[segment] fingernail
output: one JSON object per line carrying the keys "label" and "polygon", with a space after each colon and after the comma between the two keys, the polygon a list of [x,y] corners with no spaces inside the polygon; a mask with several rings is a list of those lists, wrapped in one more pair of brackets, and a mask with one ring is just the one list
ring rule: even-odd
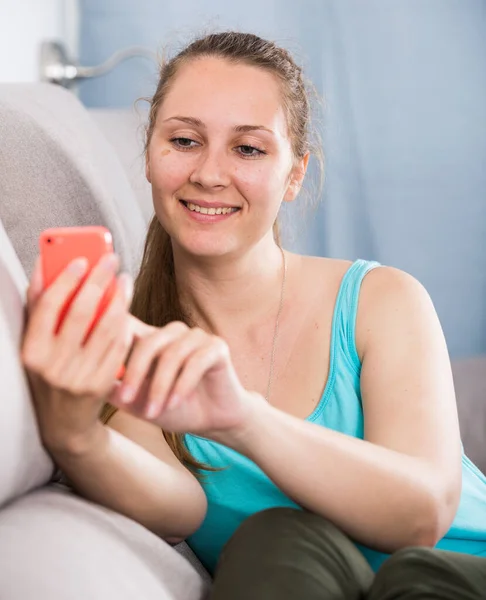
{"label": "fingernail", "polygon": [[135,395],[135,391],[133,387],[126,385],[122,384],[120,391],[120,401],[125,404],[126,404],[132,401]]}
{"label": "fingernail", "polygon": [[114,270],[116,266],[117,262],[117,258],[115,254],[110,254],[103,256],[101,260],[100,261],[100,265],[105,269],[110,272]]}
{"label": "fingernail", "polygon": [[156,403],[151,403],[146,410],[145,416],[149,419],[151,419],[156,417],[159,410],[158,404]]}
{"label": "fingernail", "polygon": [[67,267],[69,271],[75,275],[79,276],[83,274],[86,270],[88,265],[88,262],[86,258],[82,257],[76,259],[70,263]]}

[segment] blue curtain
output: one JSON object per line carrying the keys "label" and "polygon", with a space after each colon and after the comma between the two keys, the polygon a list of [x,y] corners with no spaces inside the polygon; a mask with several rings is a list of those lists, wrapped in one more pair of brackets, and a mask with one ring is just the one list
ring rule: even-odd
{"label": "blue curtain", "polygon": [[[287,242],[292,248],[307,253],[353,259],[361,256],[409,271],[423,283],[431,295],[444,328],[452,357],[486,353],[486,2],[482,0],[312,0],[247,0],[243,3],[231,3],[224,0],[124,0],[81,0],[81,62],[94,65],[108,58],[114,51],[135,44],[159,51],[167,47],[173,52],[195,35],[226,28],[251,31],[273,39],[292,50],[324,100],[324,114],[320,125],[326,158],[326,181],[317,207],[304,212],[298,203],[290,210],[290,220],[297,225]],[[156,70],[151,62],[142,58],[129,60],[104,77],[82,83],[81,98],[87,106],[122,107],[132,105],[137,97],[152,94],[156,81]]]}

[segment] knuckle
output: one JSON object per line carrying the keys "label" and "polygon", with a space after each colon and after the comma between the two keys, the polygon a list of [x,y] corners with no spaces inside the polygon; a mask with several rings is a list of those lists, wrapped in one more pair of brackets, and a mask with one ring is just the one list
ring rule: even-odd
{"label": "knuckle", "polygon": [[51,363],[50,365],[43,368],[40,373],[39,373],[46,382],[51,386],[57,389],[65,391],[69,391],[69,386],[63,375],[64,369],[59,368],[56,363]]}
{"label": "knuckle", "polygon": [[178,346],[174,347],[171,347],[166,350],[163,355],[163,362],[165,367],[176,364],[185,356],[184,349],[182,346]]}
{"label": "knuckle", "polygon": [[91,317],[92,313],[91,306],[87,303],[78,301],[74,303],[69,311],[69,319],[76,324],[80,324],[85,322]]}
{"label": "knuckle", "polygon": [[104,336],[117,336],[121,332],[125,333],[126,327],[123,321],[125,315],[122,307],[118,306],[112,307],[103,315],[98,324],[98,328]]}
{"label": "knuckle", "polygon": [[81,386],[81,384],[80,383],[75,381],[71,381],[69,385],[69,387],[65,381],[63,388],[65,391],[69,391],[70,395],[77,396],[82,395],[86,393],[89,386]]}
{"label": "knuckle", "polygon": [[173,321],[166,326],[166,329],[175,333],[181,333],[187,330],[188,330],[188,325],[181,321]]}
{"label": "knuckle", "polygon": [[96,300],[102,296],[104,289],[104,287],[96,282],[91,280],[87,280],[83,285],[79,294],[78,298],[83,300],[79,303],[83,304],[88,299],[92,299]]}
{"label": "knuckle", "polygon": [[60,304],[52,292],[51,294],[49,289],[38,299],[36,305],[36,309],[41,312],[45,312],[49,313],[58,310]]}
{"label": "knuckle", "polygon": [[142,346],[149,353],[157,353],[161,350],[166,347],[168,342],[167,336],[162,330],[157,330],[145,338],[141,340]]}
{"label": "knuckle", "polygon": [[191,329],[191,335],[195,337],[197,339],[202,339],[202,340],[208,337],[209,337],[209,335],[206,331],[199,327],[195,327]]}
{"label": "knuckle", "polygon": [[221,338],[221,337],[213,335],[211,341],[213,346],[217,352],[223,354],[221,355],[228,356],[229,354],[229,347],[226,341]]}
{"label": "knuckle", "polygon": [[71,396],[78,397],[95,397],[100,395],[95,379],[90,379],[70,377],[66,377],[58,374],[57,379],[56,387]]}
{"label": "knuckle", "polygon": [[42,367],[42,354],[36,351],[35,347],[31,346],[30,344],[25,344],[21,351],[20,358],[23,365],[30,370],[34,372],[38,372]]}
{"label": "knuckle", "polygon": [[160,347],[163,339],[159,334],[159,332],[154,332],[156,333],[151,334],[145,338],[138,340],[136,347],[137,355],[141,358],[147,358],[156,354]]}

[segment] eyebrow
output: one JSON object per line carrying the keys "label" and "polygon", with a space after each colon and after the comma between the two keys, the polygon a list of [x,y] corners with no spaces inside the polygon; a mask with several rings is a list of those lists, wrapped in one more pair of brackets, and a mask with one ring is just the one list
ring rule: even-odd
{"label": "eyebrow", "polygon": [[[174,116],[164,120],[163,122],[166,122],[174,120],[180,121],[191,125],[205,129],[206,126],[201,120],[194,117],[184,116]],[[262,125],[239,125],[234,127],[234,131],[240,133],[244,133],[252,131],[261,130],[266,131],[273,135],[274,133],[272,130]]]}

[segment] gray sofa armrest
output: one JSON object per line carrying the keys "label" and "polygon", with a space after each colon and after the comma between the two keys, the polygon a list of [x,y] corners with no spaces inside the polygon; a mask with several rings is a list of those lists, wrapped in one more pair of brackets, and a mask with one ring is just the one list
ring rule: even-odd
{"label": "gray sofa armrest", "polygon": [[481,356],[452,361],[452,365],[462,439],[465,451],[469,457],[483,473],[486,473],[486,356]]}

